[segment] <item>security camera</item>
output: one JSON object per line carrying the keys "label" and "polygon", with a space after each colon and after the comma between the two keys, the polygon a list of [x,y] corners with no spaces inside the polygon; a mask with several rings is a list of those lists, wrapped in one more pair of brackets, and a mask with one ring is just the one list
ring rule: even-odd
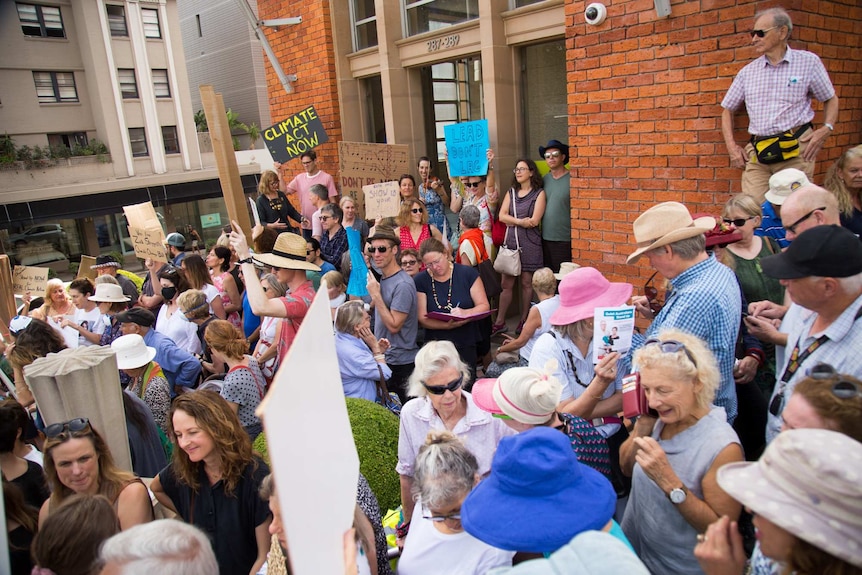
{"label": "security camera", "polygon": [[602,24],[605,20],[607,16],[607,9],[602,3],[594,2],[588,5],[585,11],[585,17],[586,23],[595,26]]}

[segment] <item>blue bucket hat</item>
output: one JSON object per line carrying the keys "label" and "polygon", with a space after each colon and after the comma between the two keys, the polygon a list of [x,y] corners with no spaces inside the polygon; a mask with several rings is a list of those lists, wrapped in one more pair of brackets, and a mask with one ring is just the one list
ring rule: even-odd
{"label": "blue bucket hat", "polygon": [[462,525],[466,531],[483,542],[502,550],[542,553],[554,552],[585,530],[601,530],[613,517],[616,504],[616,493],[610,482],[600,473],[579,462],[566,435],[557,430],[545,427],[538,427],[501,440],[493,460],[490,475],[467,496],[461,508]]}

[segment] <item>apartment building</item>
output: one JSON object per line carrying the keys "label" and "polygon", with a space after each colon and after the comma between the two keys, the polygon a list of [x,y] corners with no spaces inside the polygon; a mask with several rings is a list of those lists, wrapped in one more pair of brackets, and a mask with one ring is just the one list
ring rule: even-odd
{"label": "apartment building", "polygon": [[[122,206],[152,200],[168,232],[195,227],[205,240],[216,238],[227,218],[212,154],[201,153],[195,128],[190,92],[199,88],[189,84],[181,38],[176,0],[55,0],[51,2],[0,0],[0,134],[5,134],[0,159],[0,234],[4,250],[22,264],[58,267],[82,254],[94,255],[111,251],[132,254]],[[244,186],[253,193],[260,166],[247,163],[239,167]]]}

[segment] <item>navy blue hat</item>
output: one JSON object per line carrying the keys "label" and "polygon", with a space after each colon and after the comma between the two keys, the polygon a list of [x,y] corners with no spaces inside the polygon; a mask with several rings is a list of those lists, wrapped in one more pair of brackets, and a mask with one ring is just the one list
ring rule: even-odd
{"label": "navy blue hat", "polygon": [[561,151],[566,161],[569,159],[569,146],[555,139],[551,139],[546,146],[540,146],[538,147],[540,157],[544,158],[545,152],[549,149],[557,149]]}
{"label": "navy blue hat", "polygon": [[616,504],[616,493],[609,480],[597,471],[579,462],[566,435],[552,428],[538,427],[501,440],[493,460],[490,475],[467,496],[461,508],[462,525],[467,532],[489,545],[504,550],[537,553],[553,552],[565,545],[576,535],[586,530],[601,530],[613,517]]}

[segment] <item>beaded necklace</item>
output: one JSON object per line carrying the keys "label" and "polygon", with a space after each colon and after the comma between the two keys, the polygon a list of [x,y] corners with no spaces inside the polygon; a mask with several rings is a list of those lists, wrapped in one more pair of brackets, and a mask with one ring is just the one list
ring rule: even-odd
{"label": "beaded necklace", "polygon": [[450,268],[451,272],[449,280],[447,280],[449,284],[446,305],[442,306],[439,301],[438,298],[435,285],[437,282],[432,275],[432,292],[435,304],[436,304],[437,308],[443,311],[451,311],[452,309],[451,301],[454,270],[454,268]]}

